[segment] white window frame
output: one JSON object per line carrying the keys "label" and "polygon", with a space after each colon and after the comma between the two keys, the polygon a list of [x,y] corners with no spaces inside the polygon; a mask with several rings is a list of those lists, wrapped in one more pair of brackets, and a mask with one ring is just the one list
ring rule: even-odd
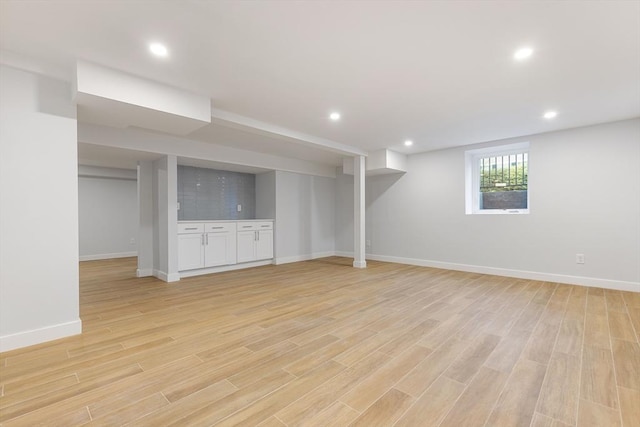
{"label": "white window frame", "polygon": [[[529,214],[530,210],[530,175],[531,169],[530,165],[531,157],[529,151],[530,142],[521,142],[512,144],[488,147],[470,150],[465,151],[465,212],[467,215],[478,214],[482,215],[487,214]],[[527,187],[527,209],[479,209],[480,185],[480,170],[479,161],[481,158],[502,156],[523,153],[527,153],[528,157],[527,174],[528,172]]]}

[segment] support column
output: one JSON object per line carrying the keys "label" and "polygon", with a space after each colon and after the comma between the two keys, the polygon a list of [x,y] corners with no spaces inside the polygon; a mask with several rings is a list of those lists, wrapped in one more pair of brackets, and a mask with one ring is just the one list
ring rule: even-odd
{"label": "support column", "polygon": [[178,221],[177,168],[177,157],[170,154],[167,158],[167,223],[168,245],[167,262],[168,282],[180,281],[180,276],[178,270]]}
{"label": "support column", "polygon": [[138,267],[136,273],[137,277],[147,277],[153,275],[153,259],[154,255],[153,228],[153,161],[139,161],[137,168],[137,180],[138,202],[139,215],[138,234]]}
{"label": "support column", "polygon": [[354,256],[353,267],[358,268],[366,268],[365,249],[365,160],[365,156],[354,156]]}
{"label": "support column", "polygon": [[154,208],[153,219],[154,227],[153,234],[154,256],[154,276],[164,281],[171,282],[181,280],[178,272],[177,235],[177,156],[169,155],[153,162],[153,188]]}

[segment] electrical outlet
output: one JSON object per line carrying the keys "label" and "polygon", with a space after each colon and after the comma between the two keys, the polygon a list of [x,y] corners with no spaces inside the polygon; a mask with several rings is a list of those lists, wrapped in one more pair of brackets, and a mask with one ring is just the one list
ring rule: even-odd
{"label": "electrical outlet", "polygon": [[237,212],[241,212],[242,210],[242,206],[243,205],[239,204],[237,206]]}
{"label": "electrical outlet", "polygon": [[584,254],[576,254],[576,263],[579,264],[585,264],[585,258]]}
{"label": "electrical outlet", "polygon": [[135,238],[131,238],[130,240],[130,244],[133,245],[135,245],[136,241],[135,242]]}
{"label": "electrical outlet", "polygon": [[177,202],[177,210],[180,210],[180,202]]}

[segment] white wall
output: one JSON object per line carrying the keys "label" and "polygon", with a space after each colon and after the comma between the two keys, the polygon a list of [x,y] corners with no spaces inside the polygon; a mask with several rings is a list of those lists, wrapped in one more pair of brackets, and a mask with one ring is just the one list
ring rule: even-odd
{"label": "white wall", "polygon": [[80,333],[78,271],[78,201],[77,146],[75,107],[71,102],[71,88],[65,83],[0,65],[0,322],[0,352],[75,334]]}
{"label": "white wall", "polygon": [[80,260],[103,259],[131,256],[137,256],[138,214],[137,183],[135,179],[126,179],[80,176],[78,182],[79,224],[79,238]]}
{"label": "white wall", "polygon": [[256,200],[255,204],[256,208],[255,214],[257,219],[275,219],[276,215],[276,172],[274,171],[267,172],[258,174],[257,173],[255,182],[256,186],[255,190]]}
{"label": "white wall", "polygon": [[335,179],[331,178],[276,171],[276,212],[275,235],[275,249],[276,263],[292,262],[332,255],[335,249],[335,227],[334,222],[335,200]]}
{"label": "white wall", "polygon": [[[408,174],[367,177],[367,240],[371,241],[368,258],[579,284],[640,290],[640,119],[631,120],[506,140],[498,143],[530,142],[530,215],[465,215],[464,178],[464,147],[409,156]],[[349,196],[352,178],[339,175],[337,179],[336,248],[338,252],[351,252],[352,244],[342,237],[352,226],[353,203]],[[578,265],[574,260],[577,253],[585,254],[586,264]],[[489,144],[483,144],[465,148],[478,148]]]}

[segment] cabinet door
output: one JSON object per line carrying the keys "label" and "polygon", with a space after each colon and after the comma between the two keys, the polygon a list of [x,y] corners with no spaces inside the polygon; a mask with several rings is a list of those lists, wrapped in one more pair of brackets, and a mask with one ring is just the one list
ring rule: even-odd
{"label": "cabinet door", "polygon": [[273,230],[259,230],[258,233],[258,239],[256,242],[256,259],[258,260],[269,259],[273,258]]}
{"label": "cabinet door", "polygon": [[237,262],[239,263],[253,261],[255,260],[255,249],[256,231],[237,231]]}
{"label": "cabinet door", "polygon": [[203,239],[203,234],[178,234],[178,270],[180,271],[201,268],[204,266],[204,253],[202,241]]}
{"label": "cabinet door", "polygon": [[235,233],[225,232],[220,232],[218,233],[207,233],[205,241],[205,267],[209,267],[232,264],[236,263]]}

